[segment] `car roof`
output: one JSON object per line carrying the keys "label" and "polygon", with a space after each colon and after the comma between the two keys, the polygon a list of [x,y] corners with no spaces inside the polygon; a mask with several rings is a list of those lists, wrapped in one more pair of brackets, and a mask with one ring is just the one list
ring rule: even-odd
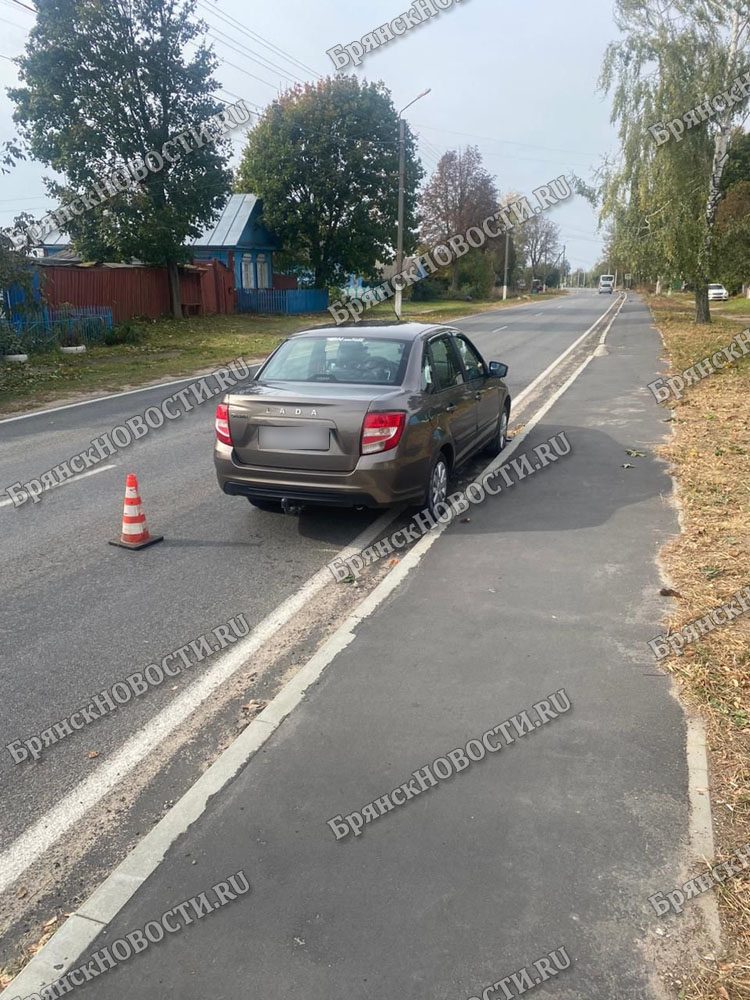
{"label": "car roof", "polygon": [[418,339],[427,333],[445,327],[434,324],[410,323],[389,323],[381,325],[349,325],[321,327],[299,332],[288,339],[336,337],[347,337],[404,340],[412,341]]}

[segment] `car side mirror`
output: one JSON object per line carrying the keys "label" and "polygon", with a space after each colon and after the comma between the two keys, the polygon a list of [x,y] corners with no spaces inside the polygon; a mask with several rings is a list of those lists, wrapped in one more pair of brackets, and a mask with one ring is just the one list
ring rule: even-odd
{"label": "car side mirror", "polygon": [[490,377],[495,378],[503,378],[507,376],[508,372],[508,365],[500,362],[492,361],[489,366]]}

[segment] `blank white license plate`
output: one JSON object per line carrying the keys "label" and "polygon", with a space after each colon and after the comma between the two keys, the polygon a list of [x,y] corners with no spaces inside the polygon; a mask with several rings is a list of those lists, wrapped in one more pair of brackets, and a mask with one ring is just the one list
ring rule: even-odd
{"label": "blank white license plate", "polygon": [[328,427],[280,427],[268,426],[259,428],[259,445],[262,450],[285,451],[328,451],[330,447],[330,432]]}

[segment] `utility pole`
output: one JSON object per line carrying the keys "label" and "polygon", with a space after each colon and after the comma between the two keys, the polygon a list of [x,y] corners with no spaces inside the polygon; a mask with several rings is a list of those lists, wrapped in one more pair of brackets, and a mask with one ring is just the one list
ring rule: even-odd
{"label": "utility pole", "polygon": [[509,254],[510,234],[509,230],[506,230],[505,239],[504,277],[503,292],[503,301],[507,300],[509,267]]}
{"label": "utility pole", "polygon": [[[396,273],[400,274],[403,269],[403,239],[405,184],[405,122],[399,113],[399,181],[398,206],[397,253],[397,264]],[[398,287],[395,294],[395,309],[397,320],[401,321],[402,303],[402,289]]]}
{"label": "utility pole", "polygon": [[[398,210],[397,253],[397,268],[396,273],[400,275],[403,269],[403,239],[404,217],[405,179],[405,122],[402,116],[404,111],[423,97],[432,92],[430,87],[399,111],[399,177]],[[397,318],[400,322],[402,311],[402,288],[398,287],[395,294],[395,310]]]}

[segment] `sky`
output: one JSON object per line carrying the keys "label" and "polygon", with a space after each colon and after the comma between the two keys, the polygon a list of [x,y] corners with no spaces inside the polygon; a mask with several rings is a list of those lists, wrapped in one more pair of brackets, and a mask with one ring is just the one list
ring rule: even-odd
{"label": "sky", "polygon": [[[419,137],[419,152],[429,176],[444,151],[477,144],[500,191],[528,193],[562,174],[574,173],[589,181],[605,156],[617,150],[616,134],[609,121],[610,99],[598,91],[597,83],[605,47],[617,35],[610,0],[581,0],[573,5],[544,0],[463,0],[365,56],[355,74],[364,79],[385,81],[399,109],[428,87],[432,91],[404,114]],[[354,41],[410,7],[406,0],[276,0],[272,4],[249,0],[199,0],[199,12],[207,23],[220,64],[217,73],[227,102],[241,96],[252,106],[263,107],[291,83],[335,72],[327,49]],[[18,80],[12,58],[22,52],[34,16],[32,0],[0,0],[0,140],[14,138],[13,105],[5,91]],[[598,261],[603,242],[595,209],[576,195],[549,213],[560,227],[571,268],[592,268]],[[26,160],[9,175],[0,176],[0,226],[9,225],[18,212],[26,210],[38,217],[55,205],[46,197],[43,178],[52,174],[42,164]],[[229,14],[255,35],[244,34],[222,19]],[[242,147],[242,135],[234,134],[234,166]]]}

